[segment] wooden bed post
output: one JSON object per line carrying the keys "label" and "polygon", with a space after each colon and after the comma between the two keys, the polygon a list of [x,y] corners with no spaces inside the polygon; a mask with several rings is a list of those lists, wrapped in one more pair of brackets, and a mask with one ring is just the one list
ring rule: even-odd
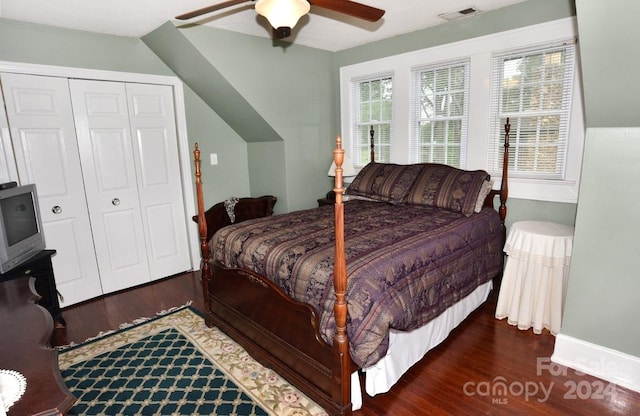
{"label": "wooden bed post", "polygon": [[197,199],[198,209],[198,225],[200,241],[201,259],[201,281],[204,297],[205,310],[209,311],[211,306],[208,294],[208,285],[211,274],[209,259],[209,247],[207,239],[207,225],[205,215],[201,176],[201,161],[198,143],[195,143],[194,154]]}
{"label": "wooden bed post", "polygon": [[369,130],[370,138],[370,161],[371,163],[375,162],[375,143],[374,136],[375,132],[373,126],[370,126],[370,132]]}
{"label": "wooden bed post", "polygon": [[334,308],[336,327],[336,333],[333,344],[338,356],[338,363],[334,364],[333,373],[334,380],[342,380],[342,383],[336,383],[333,394],[335,402],[342,406],[345,414],[351,414],[351,385],[350,381],[351,363],[348,340],[346,329],[347,313],[346,290],[347,284],[346,263],[344,241],[344,236],[343,171],[342,166],[344,159],[344,149],[342,149],[342,140],[339,135],[336,140],[336,147],[333,152],[334,160],[336,166],[335,173],[335,254],[333,279],[336,298]]}
{"label": "wooden bed post", "polygon": [[510,138],[510,121],[507,117],[504,127],[505,134],[502,172],[501,185],[499,196],[500,201],[499,212],[502,224],[503,232],[503,241],[506,241],[506,227],[505,222],[507,211],[506,203],[508,196],[508,170]]}

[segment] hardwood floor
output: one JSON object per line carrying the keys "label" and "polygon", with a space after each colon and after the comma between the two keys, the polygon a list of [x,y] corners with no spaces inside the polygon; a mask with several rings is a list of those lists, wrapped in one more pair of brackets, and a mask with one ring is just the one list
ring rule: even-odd
{"label": "hardwood floor", "polygon": [[[605,382],[587,375],[578,375],[574,370],[551,363],[549,359],[553,351],[555,338],[546,331],[540,335],[535,335],[530,331],[522,331],[494,318],[496,296],[493,292],[488,301],[456,329],[446,340],[406,373],[390,392],[372,397],[365,395],[363,409],[355,412],[355,416],[403,415],[640,415],[640,394]],[[203,302],[198,276],[194,273],[186,273],[151,284],[114,294],[64,309],[63,314],[68,328],[55,330],[53,343],[59,345],[71,342],[80,342],[101,332],[118,328],[120,324],[130,322],[137,318],[153,316],[156,312],[185,304],[190,301],[196,309],[203,309]]]}

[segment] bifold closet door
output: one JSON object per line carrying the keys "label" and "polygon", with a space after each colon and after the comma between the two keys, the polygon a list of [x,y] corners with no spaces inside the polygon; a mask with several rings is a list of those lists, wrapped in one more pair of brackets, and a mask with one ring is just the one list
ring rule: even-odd
{"label": "bifold closet door", "polygon": [[123,83],[71,79],[70,84],[71,94],[86,194],[103,291],[108,293],[151,281],[147,258],[130,130],[125,87]]}
{"label": "bifold closet door", "polygon": [[67,78],[62,78],[4,73],[0,76],[20,184],[36,183],[47,248],[58,250],[52,258],[57,288],[62,297],[61,306],[66,306],[101,295],[102,291],[86,203],[68,82]]}
{"label": "bifold closet door", "polygon": [[186,212],[183,198],[172,88],[168,86],[126,83],[126,88],[139,196],[151,280],[165,277],[191,269],[191,265],[187,231],[187,222],[190,216]]}
{"label": "bifold closet door", "polygon": [[1,82],[0,85],[0,183],[4,183],[14,181],[18,179],[15,163],[15,159],[9,131],[8,119],[6,115],[4,101],[2,93]]}
{"label": "bifold closet door", "polygon": [[166,86],[99,81],[70,80],[71,92],[86,192],[103,290],[107,293],[175,274],[190,269],[186,219],[181,186],[172,89]]}

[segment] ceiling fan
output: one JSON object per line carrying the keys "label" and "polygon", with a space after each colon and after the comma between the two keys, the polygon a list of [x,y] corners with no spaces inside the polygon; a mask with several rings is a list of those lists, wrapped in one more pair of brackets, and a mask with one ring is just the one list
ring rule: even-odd
{"label": "ceiling fan", "polygon": [[348,0],[251,0],[230,0],[199,9],[175,17],[179,20],[186,20],[249,1],[256,1],[255,8],[257,13],[267,18],[274,31],[274,36],[278,39],[283,39],[291,36],[291,30],[302,16],[308,13],[311,5],[341,13],[361,19],[373,22],[377,21],[384,15],[385,11],[377,8]]}

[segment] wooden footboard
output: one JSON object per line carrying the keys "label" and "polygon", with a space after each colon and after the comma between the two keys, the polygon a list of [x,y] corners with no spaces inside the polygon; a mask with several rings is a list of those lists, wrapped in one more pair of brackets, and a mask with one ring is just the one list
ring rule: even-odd
{"label": "wooden footboard", "polygon": [[341,378],[334,378],[336,355],[335,348],[322,340],[318,331],[318,318],[314,310],[309,305],[292,300],[271,282],[259,275],[245,270],[226,268],[213,262],[213,275],[208,284],[208,302],[212,307],[205,313],[207,325],[215,325],[237,342],[253,357],[267,367],[271,368],[298,388],[331,414],[344,415],[350,413],[350,403],[340,404],[338,397],[343,388]]}

